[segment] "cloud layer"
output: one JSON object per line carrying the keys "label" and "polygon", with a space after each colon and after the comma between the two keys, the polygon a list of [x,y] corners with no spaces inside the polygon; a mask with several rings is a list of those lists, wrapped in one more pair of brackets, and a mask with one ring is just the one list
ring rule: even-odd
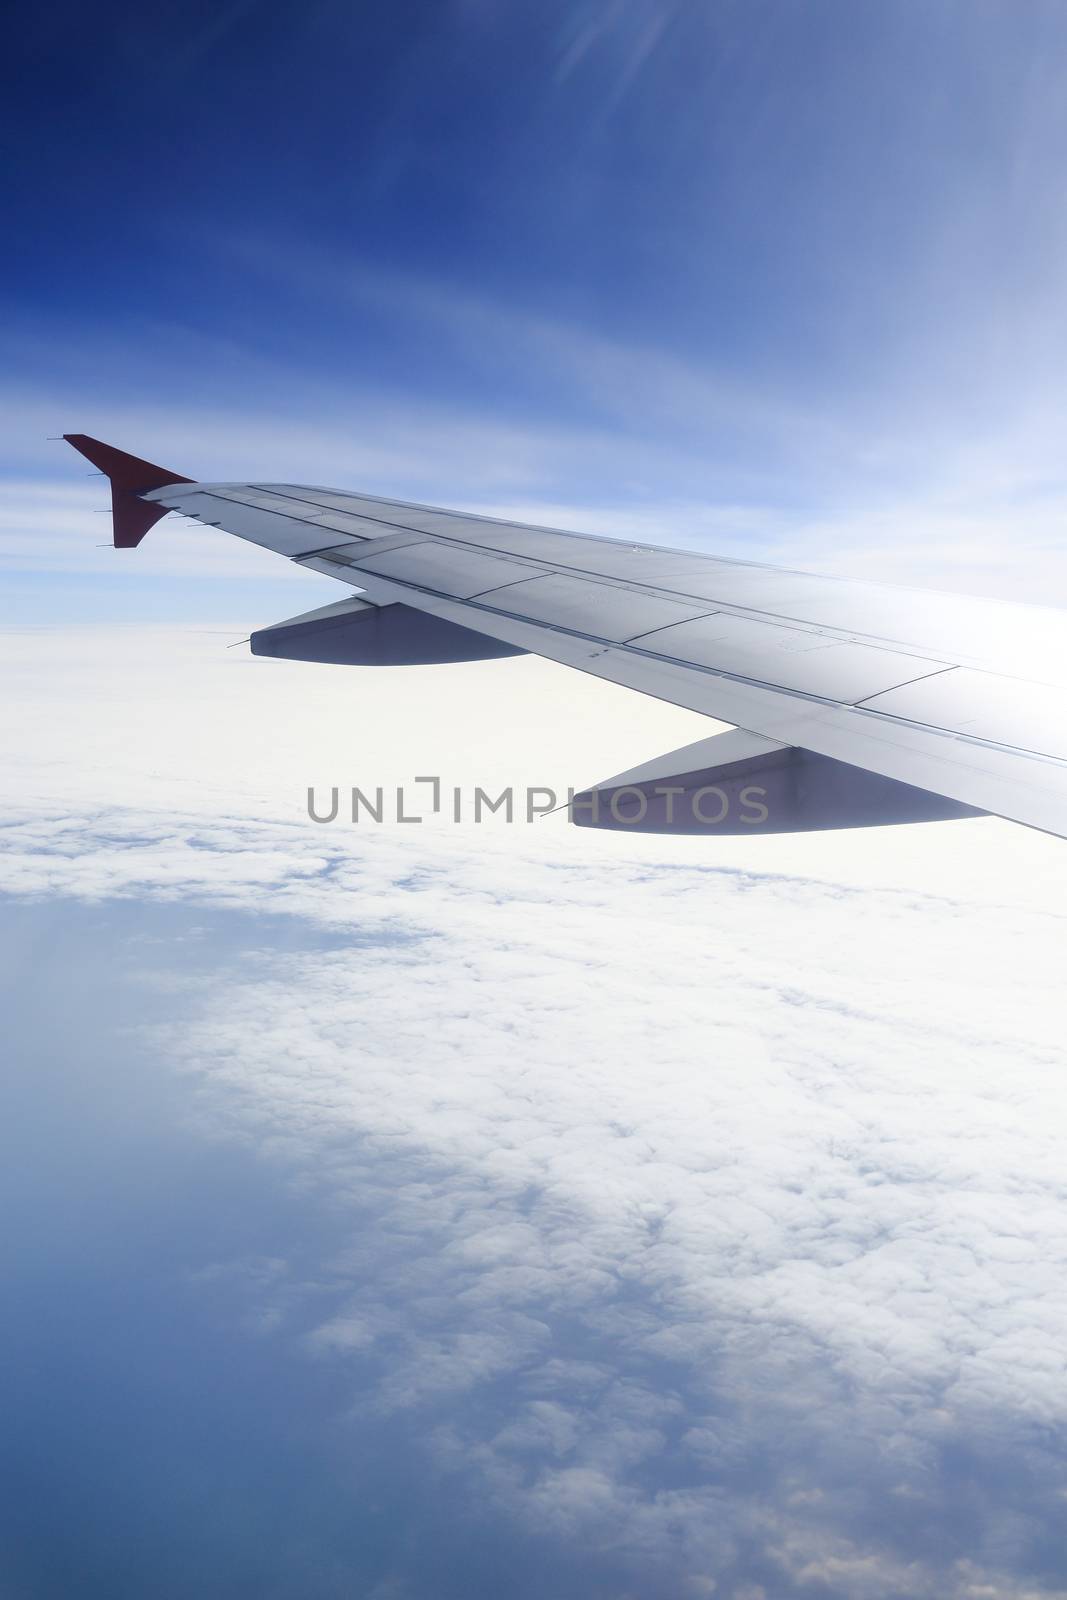
{"label": "cloud layer", "polygon": [[[188,1076],[205,1129],[259,1149],[348,1223],[318,1261],[279,1259],[250,1291],[261,1333],[333,1373],[357,1428],[386,1418],[421,1440],[447,1494],[465,1494],[542,1546],[599,1561],[605,1594],[1049,1597],[1067,1585],[1054,1540],[1067,1487],[1062,1376],[1065,1098],[1060,1003],[1066,866],[1057,843],[996,822],[711,846],[593,838],[549,821],[530,828],[320,828],[301,817],[292,779],[304,759],[328,771],[349,749],[359,696],[373,689],[377,735],[361,751],[360,772],[410,773],[415,742],[466,741],[451,770],[465,778],[529,763],[532,740],[565,771],[578,754],[609,769],[624,742],[677,736],[664,707],[635,723],[598,684],[577,687],[567,728],[537,727],[537,674],[448,677],[451,714],[423,699],[427,676],[244,670],[208,636],[160,636],[134,676],[144,639],[24,637],[3,883],[17,894],[226,907],[252,915],[243,962],[177,985],[174,1011],[145,1036],[145,1049]],[[95,710],[87,732],[63,695],[76,659]],[[531,716],[480,735],[491,693]],[[307,943],[272,951],[279,912],[307,928]],[[209,696],[212,734],[195,742]]]}

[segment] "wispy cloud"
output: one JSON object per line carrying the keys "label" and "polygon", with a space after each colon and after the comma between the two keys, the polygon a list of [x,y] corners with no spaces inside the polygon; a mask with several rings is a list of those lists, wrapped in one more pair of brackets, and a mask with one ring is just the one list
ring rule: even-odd
{"label": "wispy cloud", "polygon": [[[9,349],[15,371],[33,359],[34,375],[15,379],[0,397],[12,487],[6,517],[20,565],[39,547],[44,570],[71,548],[33,536],[43,506],[20,505],[18,482],[74,483],[47,434],[76,425],[204,478],[262,477],[335,484],[652,539],[792,565],[1056,603],[1067,599],[1067,483],[1062,464],[1060,310],[1051,284],[1006,304],[994,319],[997,348],[985,322],[929,330],[913,363],[891,379],[876,364],[866,385],[823,382],[817,372],[758,370],[633,336],[624,337],[470,287],[379,267],[322,246],[280,246],[242,233],[215,241],[218,258],[237,262],[284,303],[315,304],[321,329],[305,352],[258,349],[248,336],[149,323],[119,325],[110,336],[81,329],[21,336]],[[384,327],[398,343],[387,363],[378,347],[365,359],[361,341]],[[185,539],[190,573],[200,558],[200,546]]]}

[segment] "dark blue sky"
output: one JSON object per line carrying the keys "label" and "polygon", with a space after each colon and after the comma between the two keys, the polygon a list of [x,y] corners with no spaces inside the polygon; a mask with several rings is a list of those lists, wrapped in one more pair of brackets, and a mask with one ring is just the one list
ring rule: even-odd
{"label": "dark blue sky", "polygon": [[[26,20],[7,65],[4,113],[14,153],[5,208],[18,247],[6,259],[7,303],[24,360],[42,335],[145,344],[199,336],[339,379],[509,411],[580,419],[588,397],[509,345],[507,325],[442,334],[428,306],[384,307],[367,286],[384,280],[659,352],[755,382],[806,386],[817,399],[897,381],[916,340],[996,281],[1014,294],[1040,266],[1067,114],[1055,89],[1067,52],[1062,7],[1044,0],[942,0],[928,7],[764,0],[706,5],[662,0],[606,0],[600,4],[477,3],[282,6],[259,4],[54,7]],[[197,370],[202,385],[218,383],[221,354]]]}

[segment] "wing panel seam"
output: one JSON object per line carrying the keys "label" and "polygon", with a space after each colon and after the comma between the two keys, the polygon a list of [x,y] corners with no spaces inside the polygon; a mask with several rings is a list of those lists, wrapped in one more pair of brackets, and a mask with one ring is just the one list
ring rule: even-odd
{"label": "wing panel seam", "polygon": [[[732,672],[682,660],[557,624],[548,623],[478,602],[472,597],[464,599],[399,579],[387,578],[378,574],[365,574],[371,578],[379,578],[392,585],[452,605],[491,615],[551,634],[555,633],[601,647],[599,654],[621,652],[704,676],[771,692],[805,704],[858,714],[876,726],[890,724],[932,731],[953,742],[1015,755],[1024,755],[1057,768],[1067,767],[1067,762],[1046,752],[1010,745],[869,708],[860,703],[844,701]],[[955,669],[947,666],[925,676],[936,676]],[[580,670],[579,663],[569,663]]]}

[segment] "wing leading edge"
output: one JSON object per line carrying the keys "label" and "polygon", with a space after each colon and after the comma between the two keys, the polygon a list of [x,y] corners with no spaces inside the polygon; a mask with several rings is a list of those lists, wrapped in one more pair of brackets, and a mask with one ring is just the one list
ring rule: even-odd
{"label": "wing leading edge", "polygon": [[[783,791],[808,797],[781,825],[802,828],[988,812],[1067,838],[1067,620],[1062,612],[822,576],[521,524],[443,509],[300,485],[195,482],[172,475],[137,485],[130,474],[165,471],[73,434],[70,441],[112,477],[118,540],[120,513],[128,530],[140,504],[153,522],[171,510],[228,531],[359,590],[361,606],[404,625],[362,622],[355,660],[364,660],[371,636],[408,638],[413,655],[395,649],[383,659],[463,659],[528,651],[712,717],[795,754],[773,764]],[[857,782],[856,771],[944,801],[903,804],[904,816],[885,815],[886,787]],[[439,634],[420,652],[418,614]],[[337,625],[331,620],[330,659],[336,659]],[[120,459],[113,477],[102,451]],[[289,633],[290,659],[301,646]]]}

